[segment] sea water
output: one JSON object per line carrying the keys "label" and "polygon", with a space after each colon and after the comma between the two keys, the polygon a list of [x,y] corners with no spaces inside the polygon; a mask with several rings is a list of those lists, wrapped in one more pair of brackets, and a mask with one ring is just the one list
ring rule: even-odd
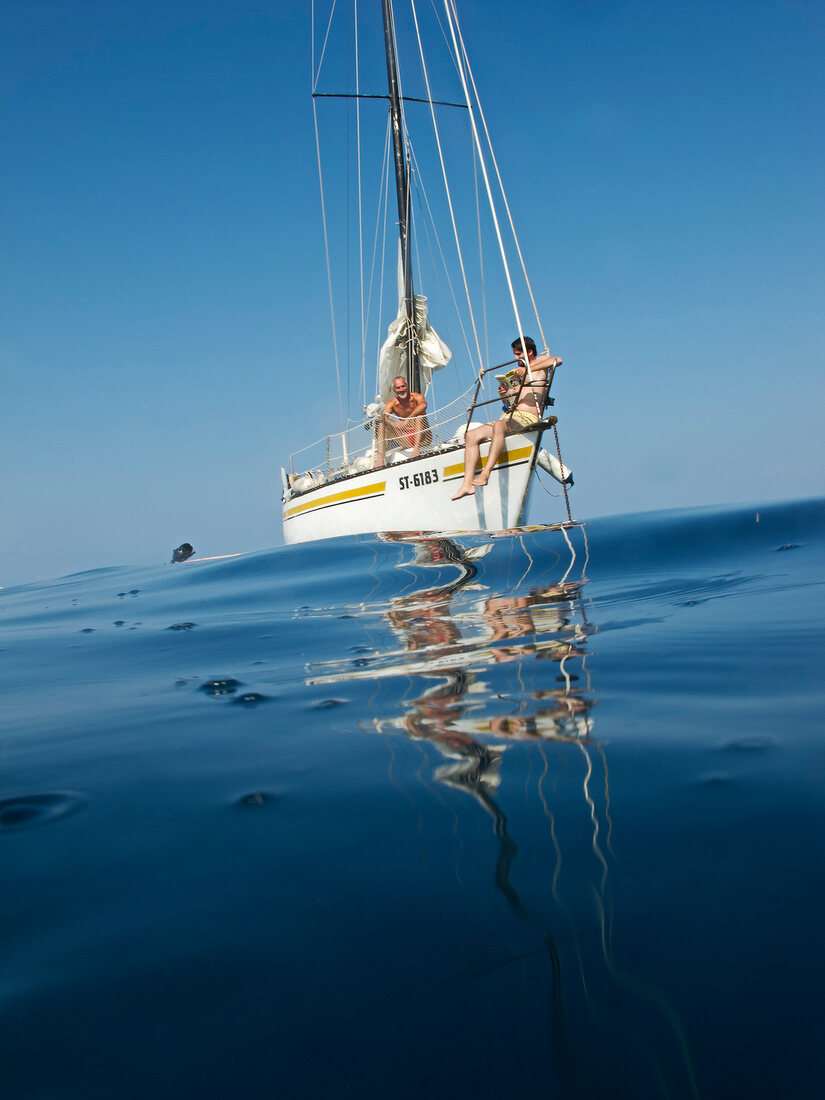
{"label": "sea water", "polygon": [[0,644],[3,678],[0,748],[0,1088],[8,1100],[130,1097],[821,1097],[825,1092],[823,1041],[825,796],[823,709],[825,501],[780,506],[664,513],[473,537],[358,537],[213,561],[99,570],[0,592]]}

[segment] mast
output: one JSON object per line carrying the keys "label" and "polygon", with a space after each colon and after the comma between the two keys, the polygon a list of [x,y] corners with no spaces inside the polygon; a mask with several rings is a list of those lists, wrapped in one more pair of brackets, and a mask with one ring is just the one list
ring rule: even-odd
{"label": "mast", "polygon": [[403,293],[404,307],[408,323],[408,338],[406,352],[406,373],[408,385],[412,391],[420,391],[419,363],[414,344],[415,322],[415,313],[409,233],[410,198],[409,175],[409,165],[404,144],[402,107],[398,87],[398,75],[392,0],[382,0],[384,31],[390,105],[390,115],[393,142],[401,256],[404,289]]}

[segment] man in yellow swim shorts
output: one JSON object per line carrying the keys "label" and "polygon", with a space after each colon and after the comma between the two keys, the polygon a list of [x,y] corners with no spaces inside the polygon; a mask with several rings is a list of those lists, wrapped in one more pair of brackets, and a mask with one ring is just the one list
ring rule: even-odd
{"label": "man in yellow swim shorts", "polygon": [[[522,430],[540,419],[548,387],[550,369],[561,364],[561,358],[545,355],[537,357],[535,342],[529,337],[520,337],[511,344],[519,365],[512,372],[518,393],[510,399],[511,408],[496,421],[468,430],[465,439],[464,477],[461,486],[451,499],[456,500],[468,495],[474,495],[476,487],[485,486],[503,449],[506,435]],[[480,443],[491,440],[489,453],[485,466],[478,475],[473,477],[479,458]]]}

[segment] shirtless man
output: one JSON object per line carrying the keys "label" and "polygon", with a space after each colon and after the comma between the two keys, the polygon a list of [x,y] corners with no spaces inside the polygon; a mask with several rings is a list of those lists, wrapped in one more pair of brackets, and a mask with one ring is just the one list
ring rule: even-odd
{"label": "shirtless man", "polygon": [[[395,377],[392,384],[394,395],[386,404],[378,428],[378,465],[383,465],[385,460],[385,438],[404,440],[404,445],[411,446],[413,458],[418,455],[421,443],[429,444],[431,438],[425,413],[428,405],[422,394],[410,391],[406,379],[402,376]],[[412,420],[410,424],[399,423],[399,421]]]}
{"label": "shirtless man", "polygon": [[[548,355],[537,357],[535,342],[527,336],[516,340],[511,345],[519,365],[515,371],[522,383],[520,393],[509,401],[516,406],[505,412],[498,420],[469,430],[465,438],[464,477],[461,486],[451,499],[456,500],[475,493],[476,488],[485,486],[504,447],[505,436],[521,430],[539,420],[548,386],[549,370],[561,364],[562,359]],[[479,460],[480,444],[487,440],[491,441],[489,453],[485,466],[474,479],[475,468]]]}

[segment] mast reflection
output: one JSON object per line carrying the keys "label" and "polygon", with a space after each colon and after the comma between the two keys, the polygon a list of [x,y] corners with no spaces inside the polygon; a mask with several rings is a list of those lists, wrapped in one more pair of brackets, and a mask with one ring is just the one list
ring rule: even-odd
{"label": "mast reflection", "polygon": [[[627,1089],[673,1076],[674,1064],[682,1068],[668,1084],[670,1096],[697,1096],[688,1050],[677,1015],[661,993],[620,970],[614,959],[610,870],[614,863],[608,761],[594,734],[594,698],[588,666],[588,641],[597,630],[589,619],[586,592],[587,541],[583,526],[550,532],[519,530],[494,537],[392,536],[402,555],[394,567],[412,574],[411,587],[359,610],[368,622],[382,620],[388,642],[352,660],[311,667],[311,683],[388,679],[406,686],[404,691],[376,692],[374,729],[429,745],[438,755],[420,779],[471,797],[489,819],[495,846],[491,883],[528,936],[526,949],[501,959],[492,950],[477,974],[480,980],[533,954],[548,961],[532,972],[550,1009],[547,1031],[548,1053],[563,1095],[624,1094],[617,1075]],[[459,837],[467,815],[457,808],[455,828]],[[618,1018],[630,1021],[626,1031],[617,1026],[613,1005],[622,1006]],[[582,1040],[599,1049],[596,1061]]]}

